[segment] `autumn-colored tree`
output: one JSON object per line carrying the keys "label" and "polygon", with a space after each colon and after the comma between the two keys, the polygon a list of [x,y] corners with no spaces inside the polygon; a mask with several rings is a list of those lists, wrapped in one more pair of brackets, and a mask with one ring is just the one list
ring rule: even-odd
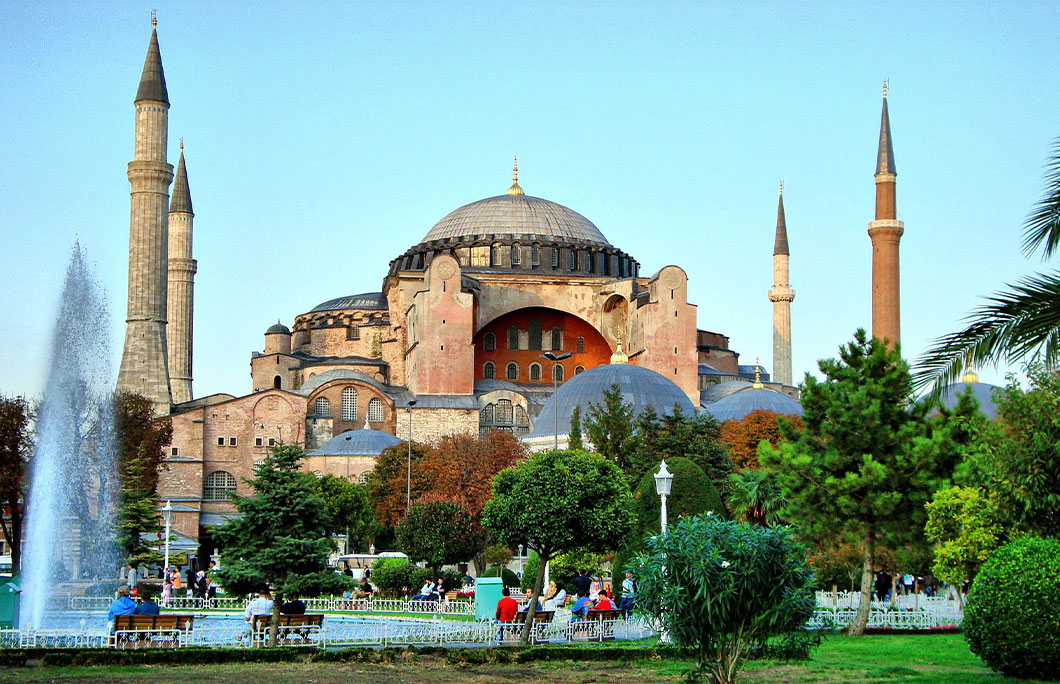
{"label": "autumn-colored tree", "polygon": [[119,470],[122,487],[142,492],[153,492],[156,488],[159,471],[166,457],[166,451],[172,440],[172,425],[169,417],[155,418],[152,402],[141,394],[120,390],[114,394],[114,414],[115,436],[118,447]]}
{"label": "autumn-colored tree", "polygon": [[[385,527],[395,527],[405,516],[407,512],[406,488],[408,484],[409,460],[409,442],[403,442],[383,451],[377,460],[375,467],[368,477],[366,484],[366,493],[370,504],[375,512],[376,520]],[[411,450],[411,474],[410,499],[414,501],[430,488],[430,474],[423,466],[422,462],[427,452],[426,445],[413,443]]]}
{"label": "autumn-colored tree", "polygon": [[[736,469],[757,469],[759,465],[757,449],[761,441],[766,440],[774,449],[783,439],[779,425],[780,414],[764,410],[755,410],[740,420],[725,421],[721,426],[720,438],[729,452]],[[797,416],[783,416],[797,432],[802,430],[802,420]]]}
{"label": "autumn-colored tree", "polygon": [[[27,487],[26,462],[30,449],[30,409],[28,403],[21,397],[12,398],[0,397],[0,526],[10,552],[14,574],[18,574],[20,569],[23,519],[22,505],[25,500]],[[9,514],[5,520],[4,511]]]}

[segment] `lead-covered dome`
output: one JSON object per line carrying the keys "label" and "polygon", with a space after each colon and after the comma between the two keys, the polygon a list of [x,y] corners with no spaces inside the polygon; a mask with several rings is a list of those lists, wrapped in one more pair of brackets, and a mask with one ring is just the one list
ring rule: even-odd
{"label": "lead-covered dome", "polygon": [[606,246],[611,245],[598,228],[589,220],[577,212],[562,205],[545,199],[524,195],[499,195],[467,204],[451,212],[435,224],[420,242],[425,243],[440,240],[470,238],[476,236],[531,236],[530,239],[550,240],[565,243],[579,243]]}

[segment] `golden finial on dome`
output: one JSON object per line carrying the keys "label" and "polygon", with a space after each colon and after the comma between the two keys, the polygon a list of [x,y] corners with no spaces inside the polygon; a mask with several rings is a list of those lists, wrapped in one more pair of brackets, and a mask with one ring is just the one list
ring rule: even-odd
{"label": "golden finial on dome", "polygon": [[151,16],[152,16],[151,20],[153,28],[157,28],[157,17],[156,10],[152,9]]}
{"label": "golden finial on dome", "polygon": [[761,381],[760,370],[760,364],[759,357],[756,356],[755,371],[755,380],[752,386],[753,389],[762,389],[765,387]]}
{"label": "golden finial on dome", "polygon": [[628,363],[628,358],[623,349],[622,335],[620,330],[616,331],[617,341],[617,345],[615,350],[610,359],[610,364],[624,364]]}
{"label": "golden finial on dome", "polygon": [[968,384],[973,384],[979,382],[979,376],[973,371],[971,367],[967,367],[962,377],[962,382]]}
{"label": "golden finial on dome", "polygon": [[524,195],[524,190],[518,185],[518,173],[517,156],[514,156],[513,167],[513,183],[507,191],[507,195],[515,196]]}

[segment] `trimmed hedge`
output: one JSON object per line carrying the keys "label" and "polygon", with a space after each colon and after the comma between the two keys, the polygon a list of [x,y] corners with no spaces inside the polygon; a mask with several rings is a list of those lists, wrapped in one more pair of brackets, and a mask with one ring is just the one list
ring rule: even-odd
{"label": "trimmed hedge", "polygon": [[[512,588],[518,588],[520,585],[519,577],[511,570],[507,568],[503,568],[503,572],[501,576],[503,585]],[[482,577],[498,577],[498,567],[491,567],[482,574]]]}

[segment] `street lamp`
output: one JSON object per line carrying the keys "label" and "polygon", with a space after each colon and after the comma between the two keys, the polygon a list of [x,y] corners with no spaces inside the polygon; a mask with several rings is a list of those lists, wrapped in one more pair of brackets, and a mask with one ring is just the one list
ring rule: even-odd
{"label": "street lamp", "polygon": [[666,465],[665,460],[663,460],[659,470],[654,476],[656,486],[656,490],[661,499],[661,531],[664,535],[667,530],[667,497],[670,493],[673,478],[673,474],[668,471]]}
{"label": "street lamp", "polygon": [[412,407],[418,402],[415,400],[408,400],[407,407],[409,422],[408,456],[407,465],[407,491],[406,514],[408,515],[410,508],[411,482],[411,457],[412,435]]}
{"label": "street lamp", "polygon": [[[348,434],[345,438],[346,444],[345,454],[346,466],[346,478],[349,483],[350,480],[350,451],[351,449],[350,444],[352,436]],[[346,532],[346,543],[345,541],[346,554],[350,554],[350,533],[349,526],[347,523]]]}
{"label": "street lamp", "polygon": [[170,501],[167,501],[165,505],[162,509],[162,513],[165,524],[165,540],[164,563],[164,574],[169,573],[170,553],[170,534],[173,515],[173,508]]}
{"label": "street lamp", "polygon": [[553,396],[555,421],[554,422],[554,449],[558,451],[558,435],[559,413],[559,404],[557,394],[557,376],[556,369],[559,364],[558,362],[573,356],[568,352],[557,354],[550,351],[540,355],[540,357],[554,362],[552,371],[554,391]]}

